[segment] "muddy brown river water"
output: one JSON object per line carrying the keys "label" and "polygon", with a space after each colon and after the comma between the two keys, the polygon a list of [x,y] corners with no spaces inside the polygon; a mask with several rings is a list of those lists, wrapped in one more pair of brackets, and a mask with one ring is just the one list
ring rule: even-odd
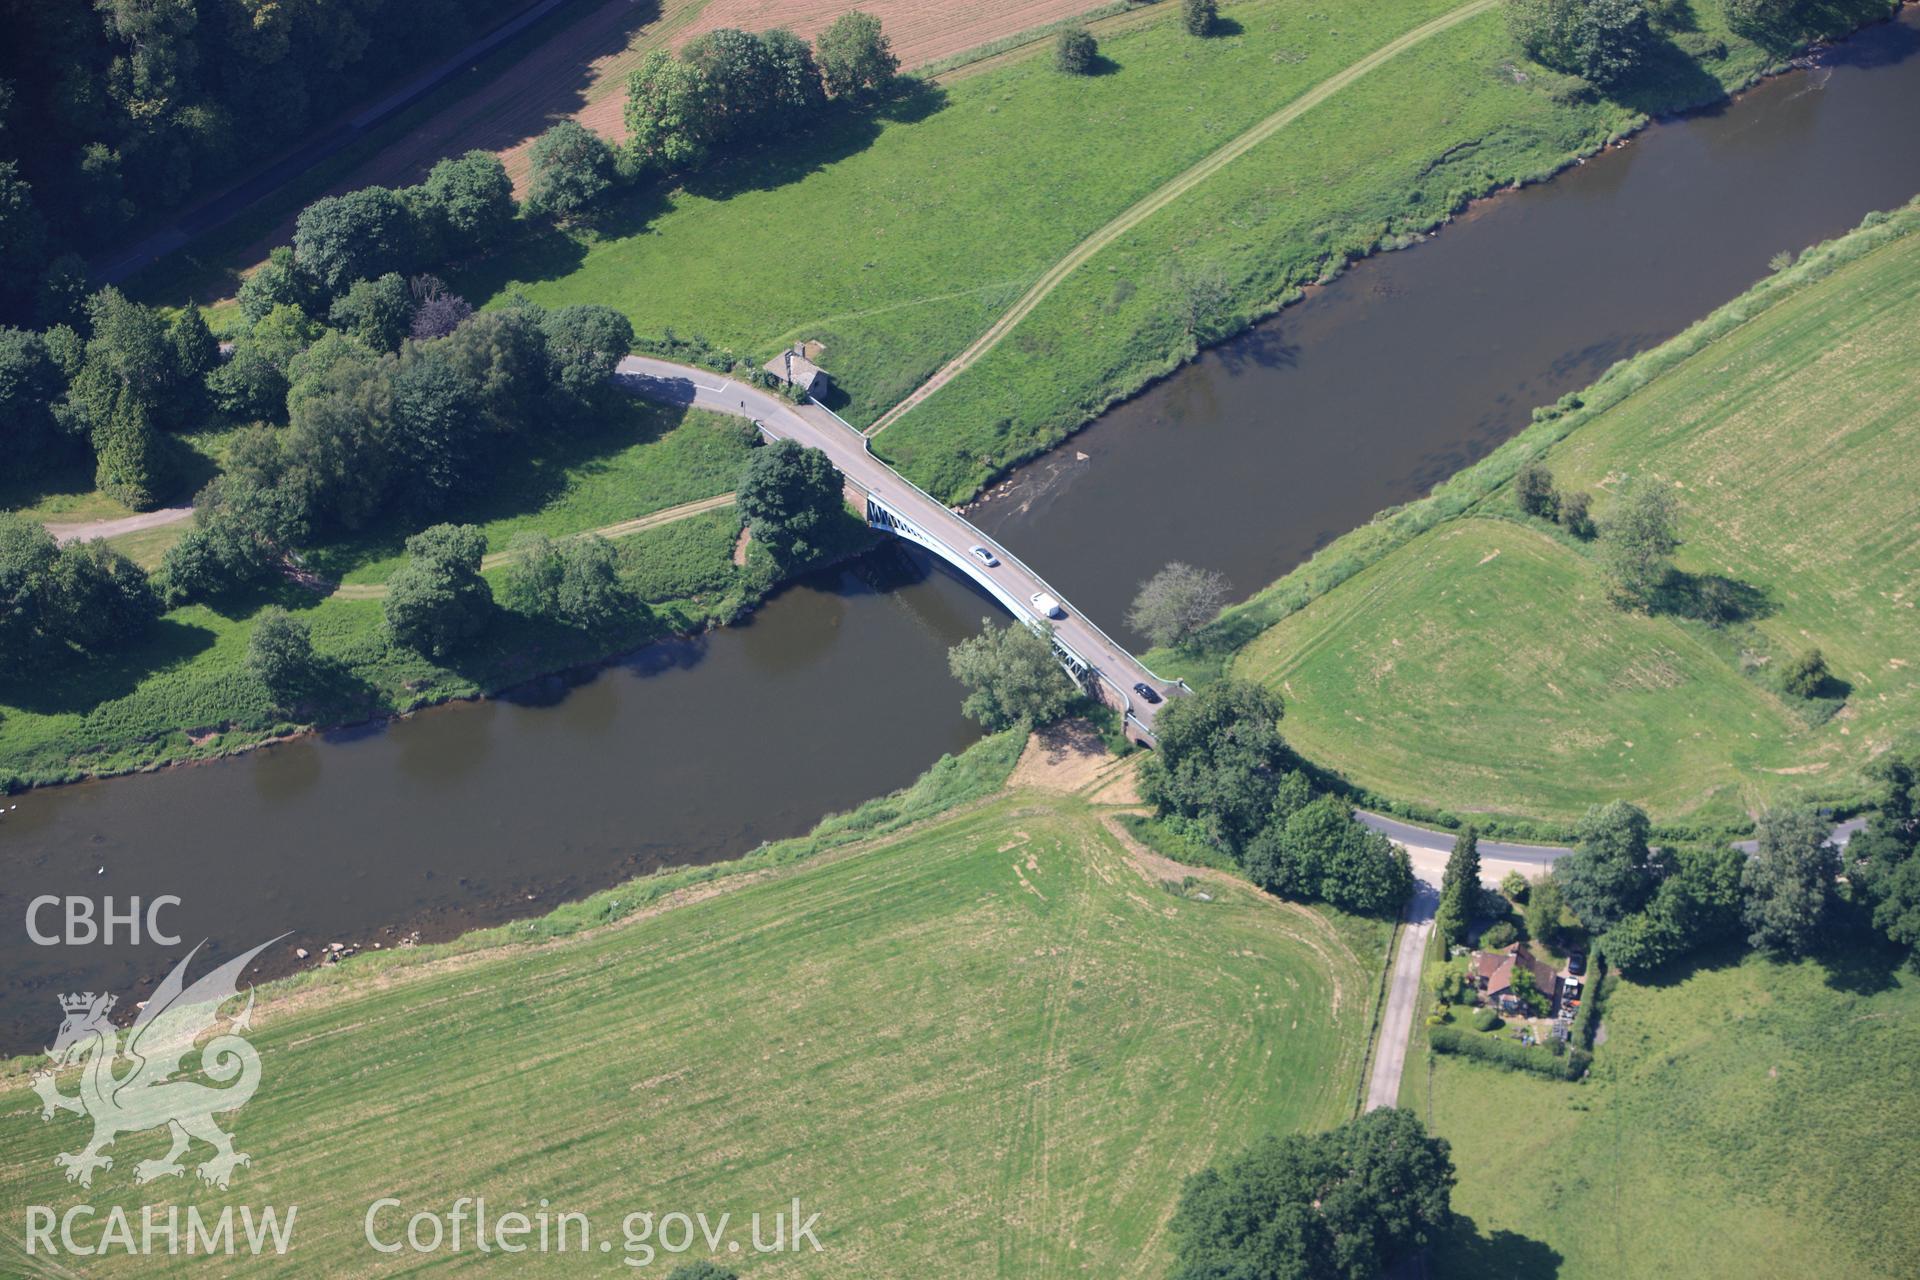
{"label": "muddy brown river water", "polygon": [[[194,941],[229,955],[291,930],[269,973],[293,966],[292,947],[439,937],[537,912],[659,866],[726,859],[909,781],[935,759],[976,739],[945,669],[945,650],[995,610],[986,597],[948,571],[897,547],[790,587],[739,628],[654,647],[589,675],[544,682],[511,698],[443,707],[388,725],[342,731],[207,765],[28,793],[0,821],[0,1050],[32,1051],[58,1024],[57,993],[87,987],[140,995]],[[1256,589],[1382,507],[1414,497],[1524,426],[1531,408],[1587,383],[1613,361],[1663,340],[1767,272],[1769,257],[1836,234],[1920,191],[1920,10],[1872,30],[1721,108],[1665,123],[1549,183],[1485,203],[1426,244],[1360,264],[1333,285],[1140,395],[1016,476],[975,517],[1116,633],[1136,581],[1171,558],[1223,570],[1240,594]],[[37,895],[149,900],[166,893],[183,900],[160,919],[185,945],[37,946],[25,934],[26,905]]]}

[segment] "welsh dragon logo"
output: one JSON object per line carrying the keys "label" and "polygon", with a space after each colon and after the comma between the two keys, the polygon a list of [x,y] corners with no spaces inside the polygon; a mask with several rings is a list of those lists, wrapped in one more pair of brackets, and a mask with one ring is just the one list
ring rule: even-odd
{"label": "welsh dragon logo", "polygon": [[[140,1161],[135,1167],[135,1184],[186,1172],[180,1160],[195,1138],[214,1147],[213,1156],[197,1166],[201,1179],[225,1190],[235,1167],[251,1163],[249,1155],[235,1150],[232,1137],[214,1123],[213,1115],[237,1110],[253,1096],[260,1079],[260,1057],[240,1033],[249,1030],[253,1002],[250,988],[246,1006],[222,1028],[221,1006],[237,996],[240,973],[276,938],[236,957],[186,987],[185,972],[201,946],[196,946],[161,983],[128,1032],[125,1046],[108,1016],[117,1001],[113,995],[88,993],[60,997],[65,1019],[49,1052],[53,1064],[34,1075],[33,1086],[42,1100],[42,1121],[51,1120],[57,1109],[91,1117],[95,1126],[92,1138],[81,1151],[56,1155],[69,1181],[88,1187],[96,1169],[112,1169],[113,1160],[101,1152],[120,1135],[167,1126],[173,1144],[164,1158]],[[227,1086],[217,1089],[191,1079],[173,1079],[186,1055],[204,1034],[221,1030],[199,1050],[198,1067],[204,1075]],[[81,1068],[78,1095],[60,1094],[55,1072],[77,1065]],[[131,1064],[121,1071],[116,1065],[123,1057]]]}

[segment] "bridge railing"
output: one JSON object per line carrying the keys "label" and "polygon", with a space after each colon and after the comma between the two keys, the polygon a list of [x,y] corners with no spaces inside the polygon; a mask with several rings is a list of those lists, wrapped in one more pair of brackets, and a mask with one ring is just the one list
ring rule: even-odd
{"label": "bridge railing", "polygon": [[[928,501],[949,510],[944,502],[922,489],[914,482],[873,453],[870,438],[817,399],[810,402],[820,408],[860,440],[864,452],[881,462],[899,480]],[[1002,556],[1039,583],[1050,594],[1062,601],[1068,599],[1034,569],[1006,547],[987,535],[965,517],[953,514],[985,543],[993,545]],[[1128,648],[1114,640],[1090,617],[1083,612],[1078,615],[1081,622],[1113,649],[1129,656],[1153,679],[1163,685],[1172,685],[1190,693],[1191,689],[1179,678],[1170,681],[1158,675]],[[1127,714],[1131,716],[1131,698],[1129,690],[1120,689],[1127,704]]]}

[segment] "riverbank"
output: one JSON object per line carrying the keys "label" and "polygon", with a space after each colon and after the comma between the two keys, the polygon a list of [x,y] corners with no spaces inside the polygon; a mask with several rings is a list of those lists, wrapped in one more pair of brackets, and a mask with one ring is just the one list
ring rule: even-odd
{"label": "riverbank", "polygon": [[[1253,1132],[1315,1131],[1346,1116],[1369,1022],[1372,967],[1385,926],[1278,902],[1243,885],[1215,884],[1205,896],[1157,880],[1105,826],[1106,807],[1084,792],[1008,787],[1025,735],[1003,733],[940,763],[913,787],[732,864],[651,878],[451,947],[370,954],[256,989],[248,1038],[262,1059],[262,1085],[236,1124],[252,1163],[234,1174],[235,1192],[300,1205],[298,1246],[277,1263],[288,1274],[336,1275],[365,1269],[367,1204],[380,1194],[449,1203],[455,1191],[507,1206],[541,1188],[615,1242],[635,1190],[591,1172],[631,1166],[642,1133],[650,1203],[735,1213],[803,1200],[836,1271],[1023,1277],[1066,1269],[1117,1275],[1161,1274],[1171,1260],[1163,1227],[1185,1176]],[[10,1125],[0,1151],[23,1202],[67,1195],[53,1153],[74,1146],[79,1120]],[[3,1092],[13,1111],[36,1108],[23,1076],[37,1063],[17,1059]],[[112,1188],[161,1135],[124,1135]],[[157,1203],[194,1194],[191,1177],[143,1187]],[[151,1259],[93,1258],[106,1271],[146,1272]],[[714,1152],[738,1156],[724,1189],[712,1185]]]}
{"label": "riverbank", "polygon": [[[668,638],[693,634],[742,618],[784,582],[866,550],[874,539],[850,513],[820,558],[783,575],[762,551],[737,565],[731,556],[743,522],[737,509],[717,501],[732,489],[755,441],[753,430],[729,417],[620,399],[604,422],[543,440],[447,517],[476,524],[489,544],[483,570],[499,595],[513,538],[529,531],[558,539],[598,529],[614,531],[619,574],[645,607],[600,631],[588,632],[498,608],[485,635],[441,662],[387,642],[381,600],[388,577],[404,563],[405,524],[391,522],[303,551],[299,576],[231,597],[171,610],[144,640],[102,658],[54,666],[0,684],[0,790],[68,782],[217,758],[301,734],[378,721],[450,701],[495,695],[558,672],[579,671]],[[245,667],[247,641],[262,610],[283,607],[308,623],[323,673],[297,705],[278,709]],[[654,516],[686,507],[686,518],[664,523]]]}
{"label": "riverbank", "polygon": [[[1896,350],[1920,256],[1920,204],[1909,204],[1813,250],[1665,344],[1615,366],[1590,388],[1536,413],[1534,424],[1418,501],[1380,514],[1214,623],[1201,654],[1149,656],[1197,681],[1228,671],[1273,684],[1288,699],[1288,737],[1311,758],[1336,764],[1366,805],[1453,827],[1468,813],[1481,825],[1524,837],[1558,836],[1586,805],[1619,796],[1645,805],[1671,834],[1724,834],[1756,807],[1789,801],[1847,808],[1859,799],[1863,767],[1910,722],[1916,687],[1904,654],[1918,644],[1902,584],[1912,550],[1874,531],[1913,526],[1911,448],[1900,446],[1912,370],[1895,359],[1861,367],[1852,353]],[[1509,482],[1528,461],[1540,461],[1569,489],[1592,491],[1601,518],[1620,475],[1646,473],[1676,485],[1682,514],[1684,581],[1723,574],[1748,604],[1732,618],[1628,614],[1606,604],[1590,545],[1516,511]],[[1829,656],[1834,692],[1787,699],[1773,675],[1810,644]]]}
{"label": "riverbank", "polygon": [[[876,451],[950,502],[974,497],[1014,465],[1056,446],[1111,407],[1176,371],[1205,349],[1239,334],[1375,252],[1416,244],[1490,194],[1538,183],[1629,137],[1657,117],[1718,104],[1792,63],[1787,49],[1765,49],[1729,30],[1718,5],[1701,5],[1689,30],[1666,30],[1644,76],[1629,90],[1604,99],[1519,57],[1499,12],[1481,14],[1399,55],[1390,70],[1359,79],[1102,247],[1026,313],[1007,337],[875,438]],[[1891,5],[1860,4],[1830,33],[1837,36],[1887,17]]]}

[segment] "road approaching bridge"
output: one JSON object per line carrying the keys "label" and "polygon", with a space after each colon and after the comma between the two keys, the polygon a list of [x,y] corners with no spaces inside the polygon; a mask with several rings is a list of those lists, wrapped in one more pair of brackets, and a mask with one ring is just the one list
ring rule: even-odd
{"label": "road approaching bridge", "polygon": [[[1160,678],[1073,607],[1070,602],[1006,548],[871,454],[865,436],[818,404],[796,405],[768,391],[714,372],[637,354],[621,360],[614,375],[617,386],[644,398],[751,418],[765,434],[822,450],[865,502],[867,523],[918,544],[960,570],[1021,621],[1036,625],[1043,620],[1031,601],[1042,592],[1057,600],[1065,616],[1050,619],[1058,657],[1089,691],[1123,714],[1130,737],[1151,745],[1156,741],[1152,727],[1159,705],[1135,693],[1135,685],[1148,685],[1161,700],[1185,692],[1184,686]],[[999,563],[991,568],[972,553],[973,547],[985,547]]]}

